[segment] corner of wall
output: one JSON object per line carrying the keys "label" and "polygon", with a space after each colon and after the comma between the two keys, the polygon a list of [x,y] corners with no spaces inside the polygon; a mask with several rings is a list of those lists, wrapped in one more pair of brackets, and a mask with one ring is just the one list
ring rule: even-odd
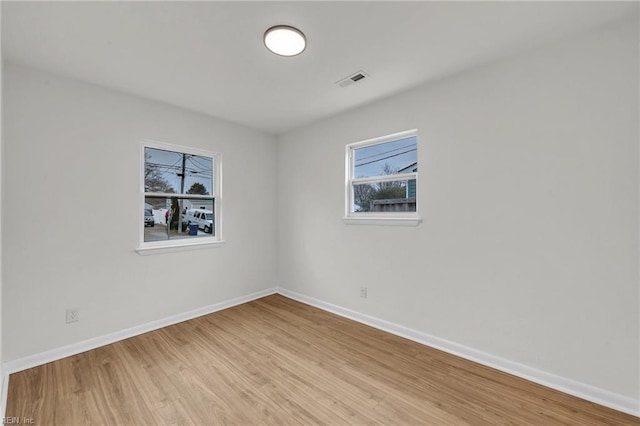
{"label": "corner of wall", "polygon": [[[2,275],[2,248],[3,244],[2,233],[2,224],[4,215],[2,214],[3,186],[3,181],[2,177],[3,173],[3,169],[2,165],[3,161],[4,142],[3,109],[2,107],[4,102],[2,94],[2,90],[4,83],[3,75],[4,59],[0,56],[0,367],[2,364]],[[6,379],[1,368],[0,369],[0,384],[2,391],[0,402],[0,416],[4,419],[7,393],[6,391],[8,384],[8,376]],[[0,4],[0,23],[2,20],[2,8]],[[2,43],[2,36],[0,30],[0,46]]]}

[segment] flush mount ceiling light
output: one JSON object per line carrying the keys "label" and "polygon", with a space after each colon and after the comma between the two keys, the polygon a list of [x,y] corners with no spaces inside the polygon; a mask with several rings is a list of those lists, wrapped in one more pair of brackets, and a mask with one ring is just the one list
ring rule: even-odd
{"label": "flush mount ceiling light", "polygon": [[306,39],[304,34],[296,28],[285,25],[278,25],[270,28],[264,33],[264,45],[272,52],[281,56],[294,56],[298,55],[304,51],[306,47]]}

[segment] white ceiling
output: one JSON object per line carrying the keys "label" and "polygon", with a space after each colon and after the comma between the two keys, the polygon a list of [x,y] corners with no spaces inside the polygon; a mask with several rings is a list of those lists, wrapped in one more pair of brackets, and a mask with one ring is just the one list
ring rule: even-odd
{"label": "white ceiling", "polygon": [[[190,109],[276,134],[307,124],[429,81],[501,58],[529,48],[620,20],[638,16],[638,4],[633,2],[306,2],[10,2],[2,1],[2,53],[5,60],[26,64]],[[262,36],[266,29],[277,24],[295,25],[307,34],[308,48],[301,56],[291,58],[277,57],[263,47]],[[367,72],[371,77],[346,88],[338,87],[335,82],[359,70]]]}

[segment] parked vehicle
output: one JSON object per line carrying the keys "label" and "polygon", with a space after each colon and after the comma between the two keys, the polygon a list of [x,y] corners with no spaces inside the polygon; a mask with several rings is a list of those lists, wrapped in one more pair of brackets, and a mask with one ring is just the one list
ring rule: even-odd
{"label": "parked vehicle", "polygon": [[154,227],[155,225],[155,220],[153,215],[153,211],[150,209],[145,209],[144,212],[144,221],[145,227],[149,226],[150,227]]}
{"label": "parked vehicle", "polygon": [[185,214],[183,220],[186,222],[187,226],[191,224],[197,224],[199,229],[203,229],[205,233],[213,233],[213,211],[209,210],[201,209],[188,209]]}

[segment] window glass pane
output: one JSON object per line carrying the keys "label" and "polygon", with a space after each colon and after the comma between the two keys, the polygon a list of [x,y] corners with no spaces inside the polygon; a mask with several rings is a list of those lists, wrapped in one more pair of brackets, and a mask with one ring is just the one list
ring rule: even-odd
{"label": "window glass pane", "polygon": [[417,140],[416,136],[409,137],[389,142],[354,149],[354,164],[353,177],[358,178],[387,175],[399,173],[409,173],[417,171]]}
{"label": "window glass pane", "polygon": [[214,210],[215,199],[198,199],[186,197],[145,197],[144,220],[144,242],[183,239],[189,239],[215,236]]}
{"label": "window glass pane", "polygon": [[353,186],[354,194],[353,201],[352,212],[416,212],[415,179],[411,180],[369,183],[367,184],[357,184]]}
{"label": "window glass pane", "polygon": [[145,192],[155,192],[209,195],[213,195],[213,158],[209,157],[165,150],[155,148],[145,147]]}

